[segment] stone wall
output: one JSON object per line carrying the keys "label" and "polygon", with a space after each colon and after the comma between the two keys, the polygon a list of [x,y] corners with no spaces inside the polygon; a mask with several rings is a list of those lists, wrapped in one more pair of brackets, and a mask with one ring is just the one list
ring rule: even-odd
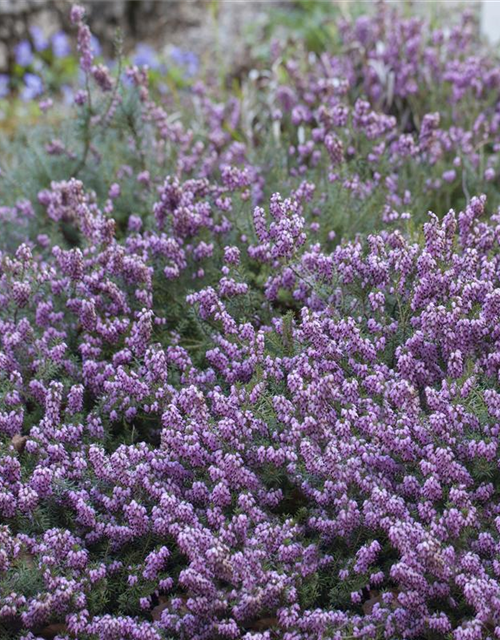
{"label": "stone wall", "polygon": [[[243,30],[246,24],[253,23],[263,13],[269,9],[269,2],[244,2],[222,1],[218,3],[218,15],[216,20],[213,11],[213,4],[205,0],[103,0],[80,1],[87,9],[89,25],[107,51],[111,53],[113,37],[118,26],[123,32],[126,46],[130,47],[136,41],[148,41],[161,49],[169,44],[202,53],[217,45],[223,50],[230,50],[233,56],[241,50]],[[49,36],[58,30],[70,28],[68,15],[71,4],[68,0],[0,0],[0,71],[8,70],[13,61],[13,45],[22,38],[29,38],[29,26],[39,25]]]}

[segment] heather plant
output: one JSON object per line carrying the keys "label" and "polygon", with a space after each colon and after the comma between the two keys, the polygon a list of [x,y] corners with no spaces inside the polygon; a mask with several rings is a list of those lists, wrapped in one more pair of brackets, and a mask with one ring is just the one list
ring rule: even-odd
{"label": "heather plant", "polygon": [[[484,56],[469,16],[447,35],[381,6],[374,15],[337,23],[342,41],[364,55],[348,55],[342,44],[317,58],[304,53],[300,44],[274,50],[268,69],[258,68],[231,93],[210,76],[173,95],[157,93],[148,83],[148,69],[119,62],[114,71],[94,60],[83,8],[72,8],[85,90],[75,94],[75,117],[53,130],[49,121],[5,144],[2,169],[0,306],[0,631],[4,638],[74,640],[350,639],[354,638],[484,640],[500,636],[499,319],[500,313],[498,179],[497,59]],[[383,62],[393,75],[392,102],[381,77],[366,74],[380,62],[381,42],[386,44]],[[480,69],[464,79],[457,69]],[[420,87],[427,72],[431,89]]]}

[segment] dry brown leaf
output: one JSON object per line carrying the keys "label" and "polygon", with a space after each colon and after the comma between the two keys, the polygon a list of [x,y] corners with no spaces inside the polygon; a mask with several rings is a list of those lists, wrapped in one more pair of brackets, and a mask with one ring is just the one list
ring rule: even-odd
{"label": "dry brown leaf", "polygon": [[16,434],[12,437],[11,442],[12,446],[13,445],[15,449],[18,453],[22,453],[26,445],[28,439],[27,436],[23,436],[20,434]]}
{"label": "dry brown leaf", "polygon": [[66,623],[54,623],[45,627],[37,633],[38,636],[48,640],[51,640],[60,634],[66,634],[68,630]]}
{"label": "dry brown leaf", "polygon": [[375,605],[375,604],[383,602],[383,598],[381,593],[377,591],[370,591],[370,598],[363,603],[362,607],[364,615],[370,615]]}
{"label": "dry brown leaf", "polygon": [[250,624],[247,628],[255,631],[262,632],[270,629],[274,627],[279,623],[276,617],[265,617],[255,621]]}
{"label": "dry brown leaf", "polygon": [[164,596],[159,596],[159,604],[154,607],[151,611],[151,616],[154,621],[159,621],[161,618],[162,612],[167,608],[168,604],[168,597]]}
{"label": "dry brown leaf", "polygon": [[26,564],[31,568],[35,567],[35,561],[33,557],[27,550],[23,549],[19,554],[17,557],[18,560],[25,563]]}
{"label": "dry brown leaf", "polygon": [[[363,603],[362,608],[365,615],[370,615],[376,603],[383,603],[383,595],[380,591],[374,590],[369,592],[370,598]],[[395,589],[389,589],[388,591],[392,593],[396,598],[399,594],[399,591]]]}
{"label": "dry brown leaf", "polygon": [[[151,614],[154,620],[159,620],[163,611],[168,605],[170,600],[170,596],[165,596],[161,595],[163,596],[159,596],[159,604],[151,610]],[[189,609],[183,603],[176,611],[185,614],[189,613]],[[188,599],[188,595],[177,596],[185,603],[186,603]]]}

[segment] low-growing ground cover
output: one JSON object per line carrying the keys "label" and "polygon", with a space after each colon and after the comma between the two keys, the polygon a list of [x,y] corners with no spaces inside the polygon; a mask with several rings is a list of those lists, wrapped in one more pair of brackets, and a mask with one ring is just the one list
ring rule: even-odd
{"label": "low-growing ground cover", "polygon": [[75,95],[75,118],[53,127],[46,95],[39,125],[3,143],[1,188],[0,371],[0,628],[5,638],[76,640],[244,639],[248,640],[386,638],[477,640],[500,637],[500,481],[499,470],[500,366],[499,61],[481,44],[471,15],[446,32],[382,6],[373,15],[339,20],[336,40],[320,55],[304,50],[300,43],[273,44],[270,59],[233,84],[208,78],[164,95],[149,86],[147,69],[117,65],[114,72],[93,59],[90,33],[80,6],[71,10],[86,87]]}

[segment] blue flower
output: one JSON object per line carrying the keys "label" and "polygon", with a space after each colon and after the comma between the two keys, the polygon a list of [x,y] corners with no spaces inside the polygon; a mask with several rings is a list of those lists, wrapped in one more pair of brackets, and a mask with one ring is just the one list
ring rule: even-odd
{"label": "blue flower", "polygon": [[34,74],[30,73],[26,73],[24,77],[25,85],[21,92],[21,99],[26,102],[32,100],[40,95],[43,91],[43,84],[42,79],[38,76]]}
{"label": "blue flower", "polygon": [[32,38],[35,50],[39,52],[46,50],[49,45],[49,41],[45,36],[41,28],[33,25],[30,29],[30,33]]}
{"label": "blue flower", "polygon": [[98,38],[93,35],[91,37],[91,45],[94,56],[97,57],[101,56],[102,52],[102,48],[98,39]]}
{"label": "blue flower", "polygon": [[185,71],[187,76],[194,76],[198,72],[199,66],[199,59],[196,53],[189,51],[183,50],[177,47],[173,47],[170,52],[170,56],[173,62],[178,66],[182,67]]}
{"label": "blue flower", "polygon": [[0,98],[6,97],[9,93],[10,92],[9,85],[9,76],[5,74],[0,74]]}
{"label": "blue flower", "polygon": [[142,66],[146,65],[152,69],[158,69],[160,65],[158,58],[154,49],[149,45],[142,43],[137,45],[135,54],[132,60],[135,65]]}
{"label": "blue flower", "polygon": [[73,104],[74,98],[74,92],[72,88],[68,85],[64,85],[61,87],[61,91],[63,96],[63,102],[65,105],[69,105]]}
{"label": "blue flower", "polygon": [[28,40],[23,40],[15,45],[14,50],[16,63],[22,67],[28,67],[32,63],[33,59],[33,53],[32,48]]}
{"label": "blue flower", "polygon": [[64,32],[58,32],[52,36],[52,50],[55,57],[60,58],[70,55],[71,49],[70,42],[67,36]]}

